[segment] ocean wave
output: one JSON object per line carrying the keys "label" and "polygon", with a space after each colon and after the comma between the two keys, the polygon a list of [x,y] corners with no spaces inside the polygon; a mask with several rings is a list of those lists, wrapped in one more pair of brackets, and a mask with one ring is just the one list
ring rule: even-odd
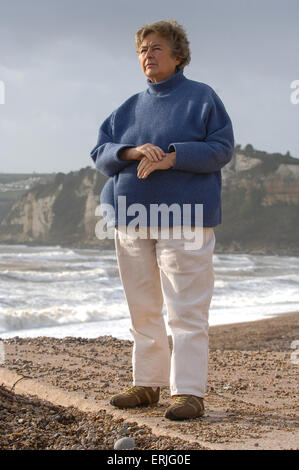
{"label": "ocean wave", "polygon": [[240,265],[256,264],[254,259],[253,256],[249,255],[236,254],[232,256],[231,254],[214,254],[213,257],[213,261],[215,265],[219,264]]}
{"label": "ocean wave", "polygon": [[83,258],[85,257],[77,253],[72,250],[62,251],[64,250],[56,250],[54,251],[42,251],[27,253],[16,253],[15,252],[14,257],[19,258],[37,258],[35,257],[41,258],[39,257],[46,258],[56,258],[54,257],[63,258],[70,258],[68,257],[77,258]]}
{"label": "ocean wave", "polygon": [[29,271],[31,270],[23,271],[13,271],[7,270],[0,272],[0,278],[5,279],[21,281],[40,282],[52,282],[85,281],[89,281],[93,279],[108,279],[109,276],[104,269],[100,268],[93,269],[76,271],[67,270],[69,271],[52,272],[42,271]]}
{"label": "ocean wave", "polygon": [[[82,329],[94,322],[118,324],[112,320],[128,318],[129,312],[119,274],[115,252],[109,251],[62,248],[58,246],[46,247],[12,247],[8,249],[6,245],[0,251],[0,331],[28,331],[34,328],[37,334],[38,329],[64,326],[65,331],[69,325],[76,325],[75,330]],[[259,318],[262,314],[295,310],[299,304],[299,277],[298,270],[299,258],[294,258],[246,255],[217,254],[214,259],[215,271],[215,287],[211,305],[211,317],[216,313],[220,323],[229,316],[236,321],[240,321],[252,313]]]}
{"label": "ocean wave", "polygon": [[34,310],[29,309],[25,310],[0,310],[0,334],[10,331],[17,330],[24,330],[34,328],[38,328],[81,323],[86,323],[102,321],[122,319],[128,317],[127,307],[116,304],[112,304],[108,307],[103,305],[102,308],[92,305],[88,307],[84,306],[79,306],[75,308],[71,308],[68,306],[53,307],[49,309]]}

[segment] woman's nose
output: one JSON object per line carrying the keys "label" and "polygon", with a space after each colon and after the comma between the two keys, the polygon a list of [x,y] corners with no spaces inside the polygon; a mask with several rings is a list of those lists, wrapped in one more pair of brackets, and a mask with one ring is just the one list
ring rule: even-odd
{"label": "woman's nose", "polygon": [[152,55],[152,49],[150,48],[148,48],[145,55],[147,57],[151,57]]}

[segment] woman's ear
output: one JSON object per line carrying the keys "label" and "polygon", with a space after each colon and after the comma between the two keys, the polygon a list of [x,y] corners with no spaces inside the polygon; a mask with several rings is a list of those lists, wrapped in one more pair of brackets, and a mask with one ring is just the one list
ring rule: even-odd
{"label": "woman's ear", "polygon": [[182,57],[177,57],[176,59],[176,63],[177,67],[182,63],[183,59]]}

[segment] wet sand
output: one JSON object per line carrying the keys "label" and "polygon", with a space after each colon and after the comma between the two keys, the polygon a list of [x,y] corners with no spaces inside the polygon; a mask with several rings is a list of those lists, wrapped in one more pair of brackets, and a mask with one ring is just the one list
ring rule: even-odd
{"label": "wet sand", "polygon": [[205,417],[179,422],[168,421],[164,416],[165,410],[172,402],[167,388],[162,390],[160,403],[154,407],[143,407],[130,410],[119,410],[108,403],[112,395],[131,385],[132,377],[131,356],[133,343],[106,336],[90,339],[69,337],[61,339],[45,337],[33,338],[14,338],[3,340],[5,351],[5,361],[0,368],[0,449],[112,449],[116,440],[127,435],[135,439],[137,450],[248,449],[299,449],[298,362],[291,347],[292,342],[299,340],[299,313],[292,313],[254,322],[211,327],[208,391],[205,400]]}

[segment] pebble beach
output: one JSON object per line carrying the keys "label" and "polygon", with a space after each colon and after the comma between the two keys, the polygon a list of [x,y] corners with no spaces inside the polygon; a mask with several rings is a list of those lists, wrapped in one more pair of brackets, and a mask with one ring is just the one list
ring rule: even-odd
{"label": "pebble beach", "polygon": [[44,337],[30,338],[13,338],[2,340],[5,354],[4,361],[0,366],[0,449],[15,450],[27,449],[36,450],[113,450],[117,441],[124,437],[131,437],[137,450],[276,449],[299,449],[298,362],[291,345],[299,339],[299,313],[292,313],[252,322],[210,327],[210,344],[209,377],[204,417],[180,422],[169,421],[164,417],[165,409],[172,403],[168,388],[162,389],[160,402],[154,407],[141,407],[130,410],[117,410],[109,402],[112,395],[131,385],[132,379],[131,355],[133,343],[129,340],[121,340],[108,335],[92,339],[71,337],[59,338]]}

